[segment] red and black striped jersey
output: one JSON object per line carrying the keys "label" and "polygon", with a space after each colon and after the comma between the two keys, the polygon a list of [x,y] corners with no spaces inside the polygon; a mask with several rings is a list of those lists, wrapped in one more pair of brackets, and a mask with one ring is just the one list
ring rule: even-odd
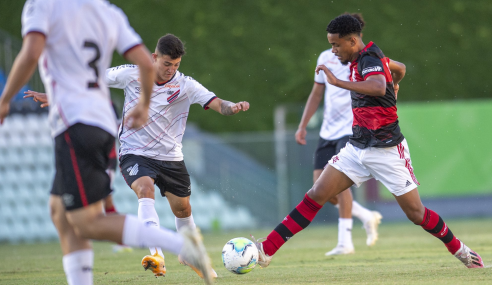
{"label": "red and black striped jersey", "polygon": [[400,130],[397,113],[396,100],[394,89],[393,81],[389,67],[389,63],[390,59],[384,56],[383,52],[372,42],[369,42],[360,53],[358,58],[350,64],[350,69],[351,73],[350,77],[350,81],[355,82],[365,81],[369,76],[379,74],[384,75],[386,80],[386,94],[383,96],[371,96],[351,91],[353,118],[354,116],[352,128],[353,134],[350,138],[350,143],[359,148],[376,147],[390,147],[398,145],[404,138]]}

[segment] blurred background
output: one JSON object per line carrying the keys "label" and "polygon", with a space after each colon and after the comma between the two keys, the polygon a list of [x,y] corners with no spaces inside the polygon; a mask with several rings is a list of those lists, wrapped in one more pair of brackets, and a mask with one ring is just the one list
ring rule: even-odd
{"label": "blurred background", "polygon": [[[492,136],[489,124],[492,120],[492,101],[488,67],[492,66],[492,57],[487,55],[492,44],[492,4],[489,0],[383,1],[314,0],[182,1],[153,0],[141,1],[110,1],[122,9],[149,49],[153,51],[158,38],[167,33],[173,33],[185,42],[187,53],[183,58],[180,71],[194,78],[222,99],[251,102],[251,110],[232,117],[224,117],[212,111],[204,111],[198,104],[191,107],[184,142],[185,161],[191,175],[193,194],[191,199],[195,220],[202,229],[216,231],[241,228],[274,226],[299,202],[312,185],[312,162],[322,118],[322,110],[310,121],[307,146],[296,145],[294,136],[306,101],[313,84],[314,70],[319,53],[329,48],[325,29],[330,20],[343,12],[362,13],[365,20],[364,42],[374,41],[388,57],[406,64],[407,72],[402,82],[398,98],[398,111],[401,129],[409,144],[415,173],[421,185],[419,191],[426,206],[435,210],[445,219],[492,216],[492,150],[489,146]],[[47,110],[41,109],[31,100],[22,99],[22,90],[12,103],[12,114],[0,128],[0,242],[12,242],[56,239],[56,233],[48,216],[47,200],[54,171],[52,143],[46,118]],[[2,90],[14,59],[21,47],[21,14],[24,1],[0,1],[0,90]],[[377,182],[372,181],[353,191],[357,200],[371,209],[381,211],[384,222],[405,220],[405,216],[387,190]],[[137,213],[137,198],[118,173],[115,183],[116,208],[122,212]],[[165,200],[158,198],[157,205],[163,226],[174,228],[174,218]],[[328,204],[315,219],[316,224],[335,222],[338,217],[336,209]],[[37,72],[25,89],[44,91]],[[123,93],[118,90],[111,90],[114,101],[121,108]],[[127,62],[115,53],[113,67]]]}

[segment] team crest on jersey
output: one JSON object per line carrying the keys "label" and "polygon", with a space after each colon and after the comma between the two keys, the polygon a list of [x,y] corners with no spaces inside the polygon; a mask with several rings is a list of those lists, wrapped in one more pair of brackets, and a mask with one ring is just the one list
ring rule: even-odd
{"label": "team crest on jersey", "polygon": [[168,103],[171,103],[177,99],[179,94],[180,94],[180,89],[177,90],[177,91],[170,95],[167,99]]}

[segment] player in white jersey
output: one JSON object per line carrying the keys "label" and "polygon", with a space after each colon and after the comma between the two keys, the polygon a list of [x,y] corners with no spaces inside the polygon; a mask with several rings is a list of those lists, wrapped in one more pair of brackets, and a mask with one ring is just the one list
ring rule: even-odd
{"label": "player in white jersey", "polygon": [[[329,84],[323,72],[319,72],[319,74],[315,74],[313,87],[306,104],[301,121],[295,136],[297,142],[302,145],[306,144],[305,137],[307,133],[306,127],[309,121],[316,111],[324,95],[324,110],[319,142],[314,157],[313,183],[318,179],[328,161],[344,147],[352,134],[352,126],[353,118],[350,91]],[[338,237],[338,243],[336,247],[325,254],[326,256],[355,253],[352,238],[352,227],[353,223],[352,216],[359,218],[362,222],[367,235],[366,245],[370,246],[374,245],[378,238],[377,228],[382,217],[378,211],[370,211],[353,200],[351,190],[347,189],[328,201],[339,208]],[[325,65],[338,77],[349,81],[350,69],[348,65],[343,65],[329,48],[320,54],[317,61],[317,65]],[[362,15],[355,13],[351,15],[360,20],[362,29],[365,24]]]}
{"label": "player in white jersey", "polygon": [[51,216],[59,234],[63,256],[63,265],[69,284],[92,284],[93,253],[90,239],[109,240],[139,247],[160,246],[180,256],[203,272],[206,282],[210,284],[210,261],[201,242],[201,236],[193,229],[189,228],[177,233],[165,229],[150,226],[129,215],[104,215],[102,201],[110,193],[109,177],[105,171],[116,132],[116,120],[112,110],[106,82],[99,77],[108,68],[114,49],[139,66],[142,91],[142,97],[127,116],[127,122],[133,127],[139,127],[146,121],[152,85],[154,77],[149,53],[141,43],[141,39],[129,25],[125,15],[119,9],[105,1],[95,0],[30,0],[25,3],[22,19],[23,46],[15,61],[0,100],[0,124],[8,114],[10,100],[28,80],[32,74],[38,61],[42,77],[51,107],[49,117],[55,144],[56,173],[50,198]]}
{"label": "player in white jersey", "polygon": [[[154,184],[159,187],[161,196],[166,197],[175,216],[175,222],[178,233],[185,226],[195,228],[190,202],[191,188],[189,175],[183,160],[182,145],[181,141],[185,130],[190,104],[199,104],[205,109],[210,108],[224,115],[232,115],[249,109],[249,102],[234,103],[218,98],[194,79],[179,72],[178,68],[185,53],[184,46],[180,39],[170,33],[159,39],[153,57],[156,79],[151,96],[149,118],[145,125],[141,128],[133,130],[121,125],[118,135],[121,145],[119,152],[120,167],[126,182],[134,191],[138,198],[138,214],[140,219],[150,224],[159,225],[159,218],[155,209],[155,191]],[[140,96],[140,83],[138,79],[138,67],[131,65],[126,65],[109,69],[106,73],[107,81],[110,87],[125,89],[125,100],[123,112],[123,122],[127,120],[127,115],[132,109]],[[164,256],[160,248],[150,247],[151,255],[145,256],[141,262],[145,269],[151,267],[156,276],[164,275],[166,271],[164,264]],[[216,276],[215,271],[211,271],[212,276]],[[156,264],[160,265],[156,268],[151,266]]]}

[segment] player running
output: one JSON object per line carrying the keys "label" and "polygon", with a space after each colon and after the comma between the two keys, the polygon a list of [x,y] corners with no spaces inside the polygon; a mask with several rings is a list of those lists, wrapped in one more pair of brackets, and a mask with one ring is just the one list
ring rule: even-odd
{"label": "player running", "polygon": [[346,147],[330,160],[320,177],[298,205],[262,242],[256,241],[259,252],[259,263],[262,268],[268,266],[277,250],[291,237],[308,226],[322,206],[330,199],[354,184],[358,185],[373,177],[382,182],[395,197],[408,219],[442,241],[450,253],[459,259],[467,268],[483,268],[483,263],[481,257],[456,238],[439,215],[422,204],[417,188],[418,182],[413,172],[408,145],[400,130],[396,110],[396,97],[395,90],[404,75],[390,73],[388,59],[372,41],[365,46],[360,36],[361,26],[357,19],[349,15],[341,15],[332,20],[327,28],[328,33],[327,38],[332,47],[332,51],[342,63],[350,63],[350,82],[338,79],[325,65],[318,65],[316,72],[324,71],[329,84],[351,91],[353,116],[354,116],[353,133]]}
{"label": "player running", "polygon": [[[324,95],[324,112],[318,145],[314,155],[313,184],[318,179],[330,158],[335,155],[346,145],[352,132],[353,117],[351,107],[350,91],[333,86],[327,82],[323,72],[315,73],[313,88],[308,99],[295,137],[298,144],[305,145],[306,129],[307,124],[316,111]],[[362,222],[367,235],[366,245],[372,246],[376,243],[378,236],[377,228],[382,218],[380,212],[368,210],[353,199],[350,188],[327,201],[339,208],[338,237],[338,242],[335,248],[325,253],[325,256],[350,254],[355,252],[352,240],[352,227],[353,223],[352,216],[359,218]],[[324,65],[340,78],[349,79],[350,71],[349,66],[340,62],[330,48],[321,53],[317,61],[318,65]],[[362,30],[365,24],[361,14],[355,12],[352,16],[359,20]]]}
{"label": "player running", "polygon": [[[161,195],[167,198],[175,217],[176,228],[178,232],[185,226],[195,228],[190,202],[191,189],[190,178],[183,159],[182,146],[181,142],[185,130],[190,104],[199,104],[206,110],[210,108],[224,115],[232,115],[249,109],[249,102],[234,103],[218,98],[194,79],[179,72],[178,69],[185,51],[182,41],[174,35],[168,34],[159,39],[155,51],[152,55],[156,79],[150,101],[150,107],[149,118],[143,127],[136,129],[126,128],[124,122],[128,119],[127,115],[134,107],[140,96],[141,86],[139,79],[139,68],[134,65],[124,65],[108,69],[106,73],[106,80],[109,87],[123,89],[125,94],[125,100],[123,112],[123,122],[120,126],[118,137],[121,144],[119,151],[120,167],[126,182],[134,191],[138,198],[138,216],[140,220],[152,225],[159,226],[159,218],[155,209],[155,184],[159,187]],[[149,247],[151,254],[144,257],[141,263],[145,269],[151,269],[156,276],[165,276],[167,270],[165,266],[164,255],[160,247]],[[43,94],[31,92],[28,96],[43,103]],[[218,276],[212,268],[211,276]],[[199,271],[192,267],[201,276]]]}
{"label": "player running", "polygon": [[160,246],[178,255],[201,270],[207,283],[211,284],[210,271],[210,262],[198,232],[190,228],[184,229],[179,233],[145,224],[132,215],[104,215],[102,201],[110,192],[109,177],[106,172],[109,156],[116,133],[116,119],[111,108],[109,93],[106,82],[99,77],[108,67],[115,49],[129,60],[139,66],[142,96],[126,116],[126,122],[133,127],[140,127],[146,121],[154,77],[149,51],[141,43],[141,39],[130,26],[126,17],[119,9],[105,1],[95,0],[47,0],[43,1],[26,1],[22,16],[23,46],[15,61],[0,100],[0,125],[8,114],[10,100],[31,77],[39,58],[40,71],[48,96],[48,101],[51,106],[49,116],[52,134],[55,141],[56,172],[50,198],[51,216],[59,235],[63,255],[63,266],[69,284],[92,284],[93,252],[90,239],[106,240],[138,247]]}

